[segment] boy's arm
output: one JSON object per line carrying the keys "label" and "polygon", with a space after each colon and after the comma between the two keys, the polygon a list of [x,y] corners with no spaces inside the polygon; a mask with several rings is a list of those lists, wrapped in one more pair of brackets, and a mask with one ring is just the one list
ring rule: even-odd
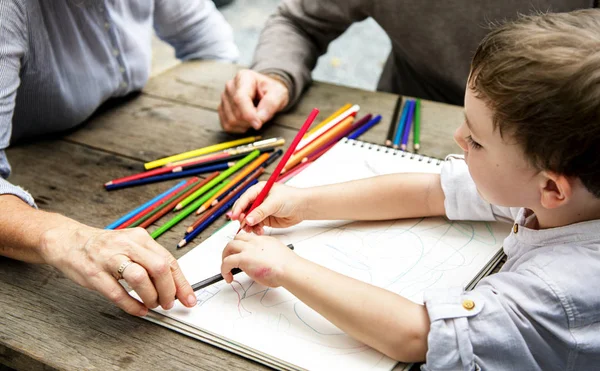
{"label": "boy's arm", "polygon": [[312,188],[306,192],[306,210],[304,218],[308,220],[329,220],[333,219],[358,220],[382,220],[445,215],[444,200],[444,193],[441,186],[439,174],[415,173],[401,173],[380,176],[342,183]]}
{"label": "boy's arm", "polygon": [[394,293],[340,274],[318,265],[301,257],[286,247],[274,237],[259,236],[252,234],[240,234],[223,250],[223,261],[221,272],[226,281],[230,283],[233,278],[230,272],[233,268],[240,268],[258,283],[271,287],[283,286],[298,298],[352,337],[372,347],[394,359],[405,362],[416,362],[425,360],[429,327],[429,316],[424,306],[416,304]]}

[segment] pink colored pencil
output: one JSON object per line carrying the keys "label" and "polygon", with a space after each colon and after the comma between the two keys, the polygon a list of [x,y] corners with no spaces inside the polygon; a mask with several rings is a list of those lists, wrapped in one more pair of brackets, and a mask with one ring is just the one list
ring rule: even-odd
{"label": "pink colored pencil", "polygon": [[276,182],[280,183],[284,183],[302,171],[310,165],[313,163],[310,161],[306,161],[296,166],[289,171],[281,175],[276,181]]}

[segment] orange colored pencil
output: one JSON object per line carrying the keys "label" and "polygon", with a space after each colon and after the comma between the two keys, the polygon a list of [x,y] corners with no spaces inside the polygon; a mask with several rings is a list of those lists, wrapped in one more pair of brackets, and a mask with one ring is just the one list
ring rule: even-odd
{"label": "orange colored pencil", "polygon": [[303,137],[303,139],[306,138],[334,119],[352,107],[352,104],[348,103],[347,103],[325,119],[313,128],[308,131]]}
{"label": "orange colored pencil", "polygon": [[187,233],[190,233],[192,231],[203,222],[208,218],[217,210],[218,210],[220,205],[225,205],[230,200],[234,197],[249,184],[257,178],[250,177],[241,184],[234,189],[214,207],[199,218],[187,229]]}
{"label": "orange colored pencil", "polygon": [[286,164],[282,172],[286,172],[296,165],[301,162],[303,158],[307,156],[314,151],[318,149],[323,145],[328,142],[335,137],[341,132],[347,129],[352,123],[355,118],[351,116],[345,119],[337,125],[297,152],[292,155],[289,160]]}
{"label": "orange colored pencil", "polygon": [[[252,179],[252,180],[256,179],[262,175],[265,171],[265,169],[264,167],[260,167],[252,173],[249,177],[248,179]],[[212,201],[211,207],[216,205],[221,201],[217,199],[216,199]]]}
{"label": "orange colored pencil", "polygon": [[209,176],[205,179],[200,182],[185,193],[176,199],[172,201],[165,207],[160,211],[139,225],[139,227],[146,228],[154,223],[154,222],[174,209],[177,204],[194,192],[206,184],[220,174],[220,172],[214,172]]}
{"label": "orange colored pencil", "polygon": [[237,184],[238,182],[249,174],[256,169],[268,159],[270,155],[269,153],[263,153],[253,161],[245,167],[233,178],[231,180],[228,185],[224,187],[204,203],[196,212],[197,215],[199,215],[210,207],[213,201]]}

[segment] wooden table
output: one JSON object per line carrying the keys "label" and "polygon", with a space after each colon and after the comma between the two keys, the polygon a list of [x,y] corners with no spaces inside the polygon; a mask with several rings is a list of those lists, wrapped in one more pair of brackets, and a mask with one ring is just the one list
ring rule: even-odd
{"label": "wooden table", "polygon": [[[213,62],[188,62],[180,65],[152,79],[142,93],[117,104],[106,105],[91,119],[75,131],[39,141],[12,147],[6,153],[14,169],[10,181],[30,191],[41,209],[61,213],[87,224],[102,228],[120,216],[173,185],[175,181],[109,192],[104,191],[102,184],[111,179],[131,174],[142,169],[142,163],[158,158],[235,138],[222,132],[216,110],[225,83],[241,67]],[[27,264],[0,257],[0,363],[16,369],[39,370],[67,369],[72,370],[160,369],[171,370],[263,370],[264,366],[127,314],[96,293],[80,287],[49,266]],[[369,112],[383,115],[382,123],[363,135],[360,139],[383,144],[398,95],[366,91],[315,82],[292,112],[277,116],[261,133],[264,137],[283,136],[289,143],[313,107],[321,109],[321,120],[347,102],[361,104],[361,114]],[[440,157],[459,151],[452,138],[452,133],[462,120],[462,107],[424,101],[422,105],[422,154]],[[185,249],[174,249],[188,223],[181,223],[157,240],[178,258],[224,223],[221,219]]]}

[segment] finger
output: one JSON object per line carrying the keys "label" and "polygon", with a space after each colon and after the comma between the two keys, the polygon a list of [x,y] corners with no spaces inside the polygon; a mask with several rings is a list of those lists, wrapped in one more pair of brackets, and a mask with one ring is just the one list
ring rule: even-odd
{"label": "finger", "polygon": [[221,104],[222,102],[222,114],[223,118],[222,125],[226,130],[227,132],[234,133],[242,133],[246,132],[251,125],[248,123],[238,120],[236,116],[232,107],[232,98],[229,97],[223,94]]}
{"label": "finger", "polygon": [[241,260],[242,258],[242,254],[233,254],[235,255],[230,255],[223,259],[221,267],[221,274],[227,283],[231,283],[233,280],[233,276],[231,272],[232,269],[240,267]]}
{"label": "finger", "polygon": [[273,89],[268,91],[260,100],[257,107],[257,118],[261,121],[261,125],[268,121],[283,107],[283,103],[287,98],[278,90]]}
{"label": "finger", "polygon": [[257,197],[267,182],[262,181],[251,187],[237,200],[232,209],[232,219],[237,220],[242,220],[241,215]]}
{"label": "finger", "polygon": [[263,225],[257,225],[252,227],[252,232],[257,235],[260,236],[262,236],[264,234],[264,230],[262,226]]}
{"label": "finger", "polygon": [[243,241],[236,240],[232,240],[227,244],[222,253],[222,259],[224,259],[229,256],[235,254],[239,253],[243,251],[245,247]]}
{"label": "finger", "polygon": [[185,277],[176,259],[171,256],[170,264],[169,264],[172,275],[175,283],[176,289],[176,295],[179,301],[183,304],[188,307],[192,307],[196,305],[197,300],[195,295],[191,286]]}
{"label": "finger", "polygon": [[158,305],[158,294],[152,282],[145,269],[136,263],[131,263],[122,274],[123,278],[132,289],[137,293],[144,304],[150,308],[156,308]]}
{"label": "finger", "polygon": [[95,276],[91,277],[92,287],[95,289],[124,311],[132,315],[139,316],[145,316],[148,312],[148,308],[128,294],[122,286],[110,274],[103,272]]}
{"label": "finger", "polygon": [[232,97],[232,108],[238,120],[241,120],[250,123],[257,131],[263,125],[257,116],[257,111],[254,103],[257,93],[257,75],[248,71],[242,71],[235,76],[235,91],[230,93]]}
{"label": "finger", "polygon": [[248,225],[252,226],[257,225],[262,222],[267,218],[276,214],[279,209],[279,207],[268,195],[262,204],[257,207],[251,212],[243,219]]}

